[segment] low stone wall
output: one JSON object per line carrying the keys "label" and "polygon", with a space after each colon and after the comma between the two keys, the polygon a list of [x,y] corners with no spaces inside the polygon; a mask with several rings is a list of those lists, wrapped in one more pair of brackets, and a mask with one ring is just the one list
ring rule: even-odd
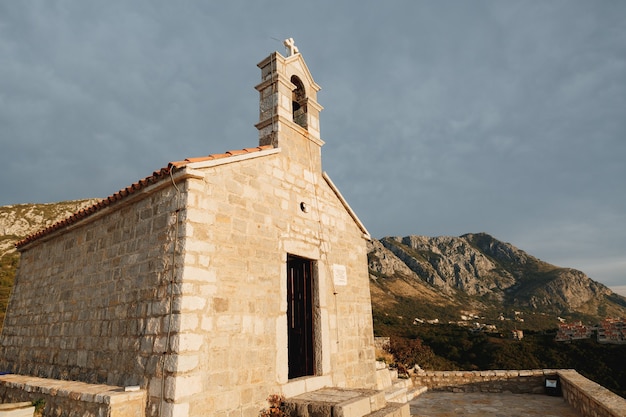
{"label": "low stone wall", "polygon": [[512,393],[527,394],[531,393],[535,394],[544,393],[544,381],[546,377],[556,375],[558,371],[552,370],[492,370],[490,371],[420,371],[412,376],[415,384],[425,386],[430,390],[438,391],[463,392]]}
{"label": "low stone wall", "polygon": [[419,371],[412,376],[415,384],[425,386],[430,390],[436,391],[501,393],[542,394],[546,393],[545,379],[553,379],[558,376],[562,393],[564,400],[585,417],[626,417],[626,400],[598,384],[584,377],[574,370],[494,370],[490,371]]}
{"label": "low stone wall", "polygon": [[584,416],[595,417],[626,417],[626,400],[598,384],[584,377],[574,370],[562,370],[558,372],[560,379],[563,395],[567,402]]}
{"label": "low stone wall", "polygon": [[0,376],[0,402],[5,403],[30,401],[28,402],[43,401],[45,405],[43,412],[43,417],[72,417],[76,416],[87,417],[145,417],[146,390],[126,391],[121,387],[105,385],[88,384],[80,382],[57,380],[10,374]]}
{"label": "low stone wall", "polygon": [[374,340],[374,345],[375,349],[385,350],[389,346],[390,342],[390,337],[375,337]]}

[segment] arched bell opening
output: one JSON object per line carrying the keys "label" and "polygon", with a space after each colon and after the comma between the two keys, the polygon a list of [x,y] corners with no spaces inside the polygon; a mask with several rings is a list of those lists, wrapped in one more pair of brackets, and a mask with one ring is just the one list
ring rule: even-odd
{"label": "arched bell opening", "polygon": [[306,92],[304,86],[302,82],[296,75],[292,76],[290,81],[294,84],[296,88],[292,92],[292,110],[293,122],[297,124],[306,129],[307,129],[307,101]]}

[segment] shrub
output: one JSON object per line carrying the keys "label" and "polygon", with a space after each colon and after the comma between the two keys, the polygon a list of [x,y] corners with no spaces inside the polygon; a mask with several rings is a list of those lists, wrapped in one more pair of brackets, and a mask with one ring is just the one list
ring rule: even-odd
{"label": "shrub", "polygon": [[430,367],[435,358],[435,355],[431,348],[423,344],[423,342],[419,339],[409,339],[397,337],[391,337],[389,347],[389,351],[395,358],[399,371],[403,368],[408,369],[412,368],[416,365],[423,367]]}

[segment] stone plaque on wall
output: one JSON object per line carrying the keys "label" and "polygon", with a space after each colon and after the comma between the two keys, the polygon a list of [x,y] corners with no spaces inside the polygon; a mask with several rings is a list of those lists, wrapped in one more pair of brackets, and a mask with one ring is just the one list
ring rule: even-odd
{"label": "stone plaque on wall", "polygon": [[333,266],[333,274],[334,284],[337,286],[346,286],[347,284],[347,274],[345,265],[341,265],[335,264]]}

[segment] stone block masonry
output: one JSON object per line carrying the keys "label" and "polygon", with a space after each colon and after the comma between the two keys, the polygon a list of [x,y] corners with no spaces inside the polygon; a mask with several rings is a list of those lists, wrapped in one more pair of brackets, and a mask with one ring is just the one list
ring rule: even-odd
{"label": "stone block masonry", "polygon": [[[276,392],[297,394],[315,378],[324,378],[325,385],[370,387],[375,384],[373,341],[369,292],[363,236],[320,173],[287,159],[282,151],[263,158],[247,161],[207,169],[204,179],[189,181],[185,231],[186,251],[182,293],[181,314],[188,318],[181,321],[178,353],[189,359],[189,366],[183,369],[178,362],[176,391],[172,395],[178,408],[188,403],[189,415],[199,415],[208,407],[221,413],[235,406],[245,416],[256,416],[267,395]],[[286,254],[314,259],[316,372],[307,382],[288,380],[287,305]],[[333,267],[336,263],[345,266],[348,277],[347,285],[334,287],[333,282]],[[302,202],[311,206],[311,211],[305,213],[300,207]]]}
{"label": "stone block masonry", "polygon": [[572,370],[562,370],[557,373],[559,374],[564,398],[570,405],[584,416],[597,417],[626,417],[626,400],[598,384],[586,378]]}
{"label": "stone block masonry", "polygon": [[535,394],[544,393],[544,381],[546,377],[556,375],[557,371],[553,370],[491,370],[487,371],[419,371],[413,378],[416,384],[425,386],[430,390],[435,390],[457,392],[513,393],[518,394]]}
{"label": "stone block masonry", "polygon": [[85,417],[145,417],[146,392],[142,390],[127,392],[121,387],[89,384],[71,381],[64,381],[17,375],[1,375],[0,380],[0,399],[1,403],[44,401],[43,414],[48,417],[80,416]]}
{"label": "stone block masonry", "polygon": [[[184,219],[176,214],[177,192],[171,187],[157,190],[149,195],[138,196],[131,204],[108,210],[71,230],[48,240],[37,241],[23,251],[14,289],[3,329],[0,352],[0,371],[43,378],[79,381],[90,384],[105,384],[113,386],[140,386],[145,389],[155,380],[160,387],[164,372],[163,353],[167,351],[168,333],[179,327],[177,284],[170,285],[176,271],[171,266],[182,264],[181,256],[174,251],[177,223]],[[150,404],[155,408],[160,402],[160,393]],[[184,193],[184,183],[178,187]]]}

